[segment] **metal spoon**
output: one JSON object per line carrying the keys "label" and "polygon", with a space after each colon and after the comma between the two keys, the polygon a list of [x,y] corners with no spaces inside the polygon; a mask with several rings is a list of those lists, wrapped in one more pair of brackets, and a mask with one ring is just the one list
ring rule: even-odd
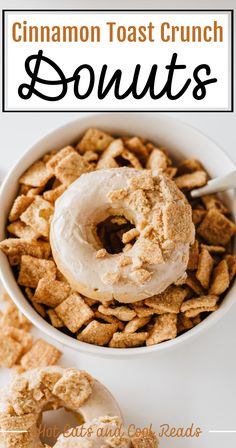
{"label": "metal spoon", "polygon": [[208,181],[208,182],[204,187],[192,190],[190,195],[194,198],[200,197],[206,195],[224,191],[231,189],[235,189],[236,187],[236,171],[233,171],[225,175]]}

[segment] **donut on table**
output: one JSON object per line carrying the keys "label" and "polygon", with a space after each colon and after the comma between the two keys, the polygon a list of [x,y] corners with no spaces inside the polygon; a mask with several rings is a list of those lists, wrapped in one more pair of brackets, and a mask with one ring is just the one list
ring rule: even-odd
{"label": "donut on table", "polygon": [[104,415],[109,416],[115,416],[122,420],[121,412],[116,401],[109,391],[98,381],[94,379],[86,372],[71,368],[66,369],[58,366],[50,367],[32,370],[17,376],[12,382],[2,402],[1,408],[0,421],[1,436],[0,443],[0,448],[43,448],[44,446],[40,439],[40,432],[39,425],[41,421],[43,411],[48,410],[58,409],[62,407],[79,415],[82,421],[87,422]]}
{"label": "donut on table", "polygon": [[[170,285],[178,281],[184,276],[189,256],[189,247],[194,239],[194,229],[191,208],[184,195],[169,177],[161,173],[124,167],[100,170],[84,174],[69,187],[56,202],[55,209],[51,224],[50,239],[53,255],[58,267],[70,283],[73,289],[88,297],[105,302],[113,299],[125,303],[136,302],[162,292]],[[132,228],[121,237],[125,247],[121,253],[110,253],[103,247],[97,231],[97,226],[112,216],[125,218]]]}

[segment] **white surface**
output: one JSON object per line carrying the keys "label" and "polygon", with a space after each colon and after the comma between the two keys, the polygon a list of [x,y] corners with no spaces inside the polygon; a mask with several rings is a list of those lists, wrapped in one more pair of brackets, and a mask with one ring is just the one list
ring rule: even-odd
{"label": "white surface", "polygon": [[[232,448],[236,447],[236,433],[230,434],[223,433],[213,434],[207,432],[211,430],[236,430],[236,359],[235,355],[236,333],[236,304],[227,315],[206,333],[174,350],[147,357],[142,361],[133,359],[119,360],[111,360],[92,358],[66,349],[62,362],[67,366],[73,364],[90,372],[109,387],[119,401],[127,421],[141,426],[152,423],[157,431],[160,424],[167,423],[176,427],[191,425],[192,422],[203,429],[204,433],[199,439],[173,439],[161,438],[161,448],[220,448],[224,447]],[[1,136],[1,178],[21,154],[44,134],[63,123],[78,117],[78,114],[2,114],[0,118]],[[176,116],[197,127],[214,140],[236,161],[236,135],[235,131],[236,121],[235,114],[218,114],[176,114]],[[155,3],[136,0],[135,3],[120,0],[119,7],[140,7],[161,7],[224,8],[236,6],[234,1],[185,1],[181,0]],[[54,7],[61,8],[65,7],[64,1],[51,2],[39,1],[13,1],[9,0],[4,2],[4,7]],[[110,3],[88,1],[86,7],[112,7]],[[8,382],[9,372],[2,370],[0,380],[2,386]],[[78,7],[78,1],[66,1],[66,7]],[[85,7],[85,5],[80,2],[80,7]]]}

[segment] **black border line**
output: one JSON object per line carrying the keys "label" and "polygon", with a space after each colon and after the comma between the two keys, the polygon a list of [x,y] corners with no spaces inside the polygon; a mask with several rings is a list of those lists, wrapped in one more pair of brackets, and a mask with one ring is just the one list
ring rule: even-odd
{"label": "black border line", "polygon": [[[7,113],[82,113],[90,113],[92,112],[97,113],[146,113],[167,113],[171,112],[176,113],[229,113],[234,112],[234,9],[3,9],[2,12],[2,112]],[[5,33],[5,13],[8,12],[82,12],[124,12],[122,13],[131,12],[230,12],[231,36],[231,105],[230,103],[231,108],[227,110],[211,110],[207,109],[201,110],[187,110],[189,109],[181,110],[170,109],[144,110],[141,109],[137,110],[93,110],[49,110],[15,110],[6,110],[5,107]]]}

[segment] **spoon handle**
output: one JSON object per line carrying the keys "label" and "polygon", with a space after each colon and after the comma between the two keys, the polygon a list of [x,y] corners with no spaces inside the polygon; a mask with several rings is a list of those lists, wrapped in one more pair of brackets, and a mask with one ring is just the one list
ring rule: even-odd
{"label": "spoon handle", "polygon": [[204,187],[196,189],[191,191],[191,195],[194,199],[195,198],[206,195],[224,191],[230,189],[235,189],[236,187],[236,171],[233,171],[225,175],[208,181],[208,182]]}

